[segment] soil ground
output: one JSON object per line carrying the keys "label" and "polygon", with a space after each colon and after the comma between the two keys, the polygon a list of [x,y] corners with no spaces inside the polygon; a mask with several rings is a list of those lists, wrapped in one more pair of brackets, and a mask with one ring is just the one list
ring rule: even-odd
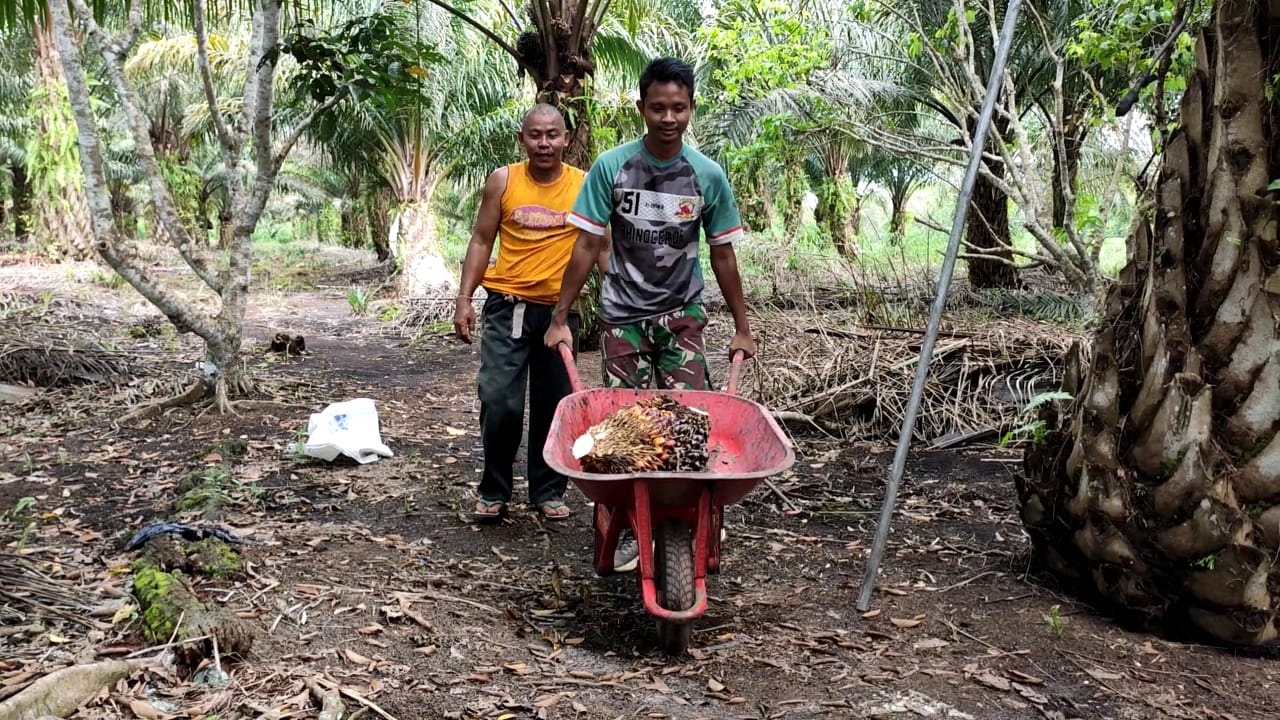
{"label": "soil ground", "polygon": [[[256,293],[250,316],[250,362],[264,394],[278,403],[227,416],[185,406],[142,421],[120,422],[127,406],[186,383],[201,346],[189,335],[163,340],[128,329],[157,314],[127,288],[113,290],[75,279],[61,268],[0,267],[0,288],[17,296],[46,298],[51,314],[149,364],[142,380],[108,391],[94,385],[51,388],[21,406],[0,406],[0,545],[74,587],[86,606],[120,607],[129,589],[127,538],[148,521],[202,519],[172,507],[182,477],[220,463],[235,477],[217,519],[246,541],[249,575],[240,581],[199,580],[200,595],[251,620],[261,632],[248,659],[225,663],[232,685],[219,690],[174,674],[142,674],[101,693],[75,717],[316,717],[304,680],[322,678],[350,690],[346,703],[367,717],[420,718],[1268,718],[1280,707],[1280,668],[1273,659],[1125,630],[1031,568],[1014,496],[1017,453],[995,450],[911,453],[879,580],[867,614],[855,608],[891,458],[891,448],[795,436],[795,467],[730,508],[722,571],[708,578],[709,610],[695,625],[689,657],[670,658],[657,649],[655,625],[643,611],[634,573],[598,578],[591,569],[593,540],[587,499],[571,484],[569,521],[548,524],[520,505],[502,525],[476,527],[467,517],[481,463],[475,395],[476,347],[459,344],[444,328],[409,338],[375,317],[354,315],[344,295],[348,277],[324,277],[300,291]],[[42,620],[48,632],[0,637],[0,696],[57,667],[145,650],[134,620],[92,628],[37,613],[0,593],[0,628]],[[290,451],[311,416],[327,404],[359,397],[375,399],[383,439],[395,455],[367,464],[302,458]],[[306,354],[288,359],[265,351],[277,331],[306,336]],[[579,370],[590,385],[599,381],[598,355],[583,353]],[[725,320],[716,320],[711,345],[723,348]]]}

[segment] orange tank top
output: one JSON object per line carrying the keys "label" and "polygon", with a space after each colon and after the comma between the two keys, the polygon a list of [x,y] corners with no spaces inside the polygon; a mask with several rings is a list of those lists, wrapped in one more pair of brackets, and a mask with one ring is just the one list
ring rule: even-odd
{"label": "orange tank top", "polygon": [[586,175],[581,169],[565,164],[559,178],[551,183],[540,184],[530,176],[526,161],[507,166],[507,183],[501,201],[501,216],[496,263],[487,270],[481,283],[488,291],[512,295],[534,303],[555,304],[559,298],[562,276],[571,254],[580,229],[566,222]]}

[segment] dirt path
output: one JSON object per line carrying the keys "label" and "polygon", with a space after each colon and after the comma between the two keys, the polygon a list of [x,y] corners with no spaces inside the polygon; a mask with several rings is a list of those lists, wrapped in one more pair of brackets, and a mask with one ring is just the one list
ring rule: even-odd
{"label": "dirt path", "polygon": [[[203,582],[205,594],[257,623],[262,633],[247,661],[230,667],[234,686],[220,692],[177,678],[135,679],[84,709],[78,717],[131,717],[129,697],[182,717],[222,695],[217,717],[316,717],[301,680],[321,675],[361,694],[394,718],[811,718],[843,717],[1014,718],[1274,718],[1280,675],[1272,660],[1128,632],[1027,576],[1027,544],[1016,514],[1012,474],[1018,467],[1010,455],[914,452],[871,613],[854,608],[890,456],[878,449],[799,439],[795,469],[778,481],[797,513],[763,487],[730,510],[722,573],[709,579],[710,611],[696,625],[690,657],[673,660],[656,651],[653,622],[642,612],[633,575],[597,579],[590,569],[592,544],[588,506],[573,487],[571,521],[547,526],[521,507],[504,526],[476,528],[465,519],[479,467],[474,349],[439,335],[409,341],[351,313],[339,290],[329,289],[260,299],[250,318],[259,341],[281,330],[306,335],[308,356],[285,360],[257,353],[252,360],[267,389],[293,406],[225,418],[178,409],[143,425],[112,427],[120,412],[86,389],[61,391],[57,405],[31,405],[0,440],[0,514],[32,496],[31,522],[0,521],[0,545],[78,581],[89,600],[107,604],[127,589],[125,539],[142,523],[170,515],[174,490],[182,476],[213,464],[230,463],[237,483],[222,512],[227,525],[249,540],[250,574],[244,582]],[[367,465],[307,461],[288,452],[311,412],[354,396],[376,399],[383,438],[396,455]],[[142,647],[128,622],[97,633],[63,622],[52,635],[0,637],[0,687],[69,664]],[[29,616],[0,598],[0,627]],[[597,379],[597,357],[582,356],[583,377]],[[177,351],[183,364],[196,359],[196,346],[184,340]]]}

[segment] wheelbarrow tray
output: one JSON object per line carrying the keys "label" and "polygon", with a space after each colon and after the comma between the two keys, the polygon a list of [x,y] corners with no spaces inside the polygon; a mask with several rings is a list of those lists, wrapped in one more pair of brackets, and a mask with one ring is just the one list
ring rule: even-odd
{"label": "wheelbarrow tray", "polygon": [[[657,506],[697,506],[703,484],[713,483],[714,504],[722,506],[739,502],[762,481],[787,469],[794,463],[794,450],[790,441],[767,409],[758,403],[736,395],[709,391],[612,388],[598,388],[578,391],[562,399],[557,407],[543,452],[549,468],[570,478],[593,503],[624,508],[634,502],[633,484],[636,479],[648,479],[650,501]],[[571,451],[575,440],[622,408],[639,400],[664,394],[684,405],[706,412],[710,416],[709,459],[706,470],[695,472],[652,472],[605,474],[584,472]]]}

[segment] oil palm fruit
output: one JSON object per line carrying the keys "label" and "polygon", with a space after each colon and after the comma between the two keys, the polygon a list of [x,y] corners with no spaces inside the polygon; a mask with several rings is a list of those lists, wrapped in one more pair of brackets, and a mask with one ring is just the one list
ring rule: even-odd
{"label": "oil palm fruit", "polygon": [[710,419],[708,413],[681,404],[668,396],[661,395],[638,401],[622,408],[603,421],[593,426],[573,443],[573,454],[586,472],[608,474],[659,471],[704,471],[709,459],[708,446]]}

